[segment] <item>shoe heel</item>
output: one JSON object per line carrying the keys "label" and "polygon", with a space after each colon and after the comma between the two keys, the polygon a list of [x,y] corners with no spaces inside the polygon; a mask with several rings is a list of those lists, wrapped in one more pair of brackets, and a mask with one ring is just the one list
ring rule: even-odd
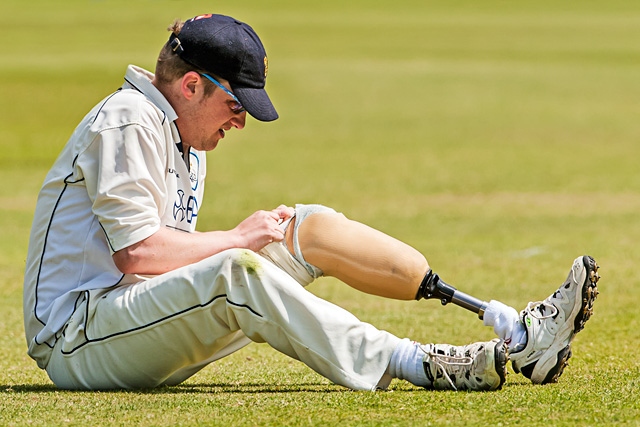
{"label": "shoe heel", "polygon": [[572,356],[571,347],[572,346],[568,345],[558,353],[557,356],[557,362],[555,366],[550,370],[548,374],[545,378],[540,384],[556,383],[563,372],[566,366],[568,366],[568,361]]}

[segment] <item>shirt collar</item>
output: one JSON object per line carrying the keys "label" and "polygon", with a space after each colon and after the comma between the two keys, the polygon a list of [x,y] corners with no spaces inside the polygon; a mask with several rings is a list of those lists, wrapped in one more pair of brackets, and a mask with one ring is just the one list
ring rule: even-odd
{"label": "shirt collar", "polygon": [[132,87],[138,90],[148,98],[159,108],[165,113],[169,121],[174,122],[178,117],[174,109],[162,94],[152,83],[154,76],[154,74],[140,67],[132,65],[129,65],[125,75],[125,81]]}

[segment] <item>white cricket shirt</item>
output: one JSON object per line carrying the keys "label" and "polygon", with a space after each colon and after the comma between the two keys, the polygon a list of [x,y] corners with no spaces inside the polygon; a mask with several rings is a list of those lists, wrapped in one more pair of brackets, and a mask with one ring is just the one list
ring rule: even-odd
{"label": "white cricket shirt", "polygon": [[151,82],[153,74],[134,66],[128,66],[124,85],[93,108],[77,127],[46,177],[38,198],[30,238],[24,282],[24,321],[29,354],[44,368],[57,335],[71,316],[76,301],[84,290],[113,287],[119,284],[138,282],[145,279],[134,275],[122,275],[111,258],[114,252],[147,238],[163,227],[190,232],[194,232],[199,207],[202,200],[206,165],[205,152],[191,150],[186,164],[182,153],[179,134],[174,122],[178,116],[168,102]]}

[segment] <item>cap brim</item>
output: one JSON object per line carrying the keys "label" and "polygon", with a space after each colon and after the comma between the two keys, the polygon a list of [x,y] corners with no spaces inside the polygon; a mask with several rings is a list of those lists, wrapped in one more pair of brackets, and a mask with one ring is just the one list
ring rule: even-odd
{"label": "cap brim", "polygon": [[231,84],[234,93],[238,98],[240,102],[249,114],[258,120],[267,122],[276,120],[279,117],[265,90],[261,88],[238,87]]}

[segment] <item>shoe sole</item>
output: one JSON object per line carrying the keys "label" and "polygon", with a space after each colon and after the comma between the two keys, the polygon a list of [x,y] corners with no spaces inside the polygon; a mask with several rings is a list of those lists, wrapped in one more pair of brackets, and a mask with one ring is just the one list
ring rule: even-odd
{"label": "shoe sole", "polygon": [[574,329],[573,334],[574,336],[583,329],[585,324],[589,319],[593,313],[593,305],[598,294],[597,283],[600,277],[598,273],[599,266],[593,258],[589,256],[583,256],[583,262],[587,270],[587,278],[582,289],[582,307],[574,322]]}
{"label": "shoe sole", "polygon": [[500,382],[497,388],[497,391],[501,389],[506,380],[507,372],[507,368],[509,357],[508,347],[505,342],[501,340],[494,348],[494,353],[495,369],[500,379]]}
{"label": "shoe sole", "polygon": [[551,369],[541,384],[556,383],[568,364],[568,360],[572,357],[571,344],[576,334],[584,329],[585,324],[590,318],[593,313],[593,306],[598,294],[597,283],[600,277],[598,273],[599,266],[593,258],[585,255],[582,260],[587,272],[585,281],[582,287],[582,301],[581,308],[574,321],[574,328],[570,336],[568,345],[558,352],[556,357],[557,359],[556,365]]}

